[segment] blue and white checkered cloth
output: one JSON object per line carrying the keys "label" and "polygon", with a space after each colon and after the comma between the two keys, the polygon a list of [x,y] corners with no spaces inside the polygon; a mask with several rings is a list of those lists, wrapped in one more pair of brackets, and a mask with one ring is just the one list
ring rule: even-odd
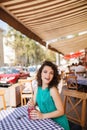
{"label": "blue and white checkered cloth", "polygon": [[77,79],[77,83],[81,85],[83,85],[87,87],[87,78],[80,77]]}
{"label": "blue and white checkered cloth", "polygon": [[0,130],[64,130],[64,128],[63,128],[59,125],[54,122],[54,121],[50,119],[36,120],[30,120],[28,116],[27,106],[22,106],[24,107],[13,108],[9,110],[2,110],[0,113]]}

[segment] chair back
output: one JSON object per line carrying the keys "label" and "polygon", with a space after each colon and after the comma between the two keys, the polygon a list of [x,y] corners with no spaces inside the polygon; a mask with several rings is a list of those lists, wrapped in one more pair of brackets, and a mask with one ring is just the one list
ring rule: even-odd
{"label": "chair back", "polygon": [[27,94],[30,90],[32,92],[33,91],[32,86],[32,80],[30,79],[19,79],[18,82],[20,85],[20,90],[21,94],[25,89],[25,91]]}
{"label": "chair back", "polygon": [[68,72],[66,73],[66,77],[69,76],[74,76],[75,74],[75,72],[73,71]]}
{"label": "chair back", "polygon": [[66,77],[67,87],[69,89],[74,89],[78,90],[77,77],[78,76],[72,75],[74,76],[70,75]]}
{"label": "chair back", "polygon": [[76,72],[76,75],[79,77],[86,77],[86,72]]}
{"label": "chair back", "polygon": [[63,91],[64,99],[64,109],[65,113],[67,116],[69,120],[70,121],[78,124],[82,126],[83,127],[85,127],[86,123],[86,103],[87,97],[86,93],[77,91],[75,90],[70,90],[68,89]]}
{"label": "chair back", "polygon": [[[21,79],[18,81],[20,85],[20,89],[21,99],[21,105],[24,105],[22,104],[26,105],[26,99],[28,98],[32,98],[33,96],[33,92],[32,83],[32,79]],[[23,102],[23,100],[24,100],[24,101]]]}

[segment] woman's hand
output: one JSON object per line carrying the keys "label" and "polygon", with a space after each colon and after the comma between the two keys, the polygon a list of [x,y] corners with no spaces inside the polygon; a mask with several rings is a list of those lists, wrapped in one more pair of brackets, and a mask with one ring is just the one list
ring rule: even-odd
{"label": "woman's hand", "polygon": [[43,119],[43,115],[40,111],[36,110],[32,110],[30,113],[30,115],[31,119],[35,120],[36,119]]}

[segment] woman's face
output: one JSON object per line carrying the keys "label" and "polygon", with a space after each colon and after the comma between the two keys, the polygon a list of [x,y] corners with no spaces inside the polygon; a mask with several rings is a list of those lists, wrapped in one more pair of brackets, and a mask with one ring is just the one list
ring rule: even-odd
{"label": "woman's face", "polygon": [[42,83],[47,84],[49,84],[53,78],[54,74],[54,73],[53,69],[49,66],[45,66],[42,71],[41,75],[42,81]]}

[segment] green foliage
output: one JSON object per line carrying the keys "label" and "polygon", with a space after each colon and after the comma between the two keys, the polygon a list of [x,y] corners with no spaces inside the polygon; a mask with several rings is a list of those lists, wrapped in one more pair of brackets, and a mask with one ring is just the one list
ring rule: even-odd
{"label": "green foliage", "polygon": [[37,43],[33,40],[20,33],[21,32],[17,31],[11,27],[9,27],[9,29],[7,33],[8,43],[7,45],[11,46],[15,51],[16,58],[15,63],[16,64],[26,65],[26,66],[30,65],[39,64],[46,59],[49,60],[53,61],[53,63],[56,59],[55,58],[55,53],[49,50],[48,51],[41,46],[41,45]]}

